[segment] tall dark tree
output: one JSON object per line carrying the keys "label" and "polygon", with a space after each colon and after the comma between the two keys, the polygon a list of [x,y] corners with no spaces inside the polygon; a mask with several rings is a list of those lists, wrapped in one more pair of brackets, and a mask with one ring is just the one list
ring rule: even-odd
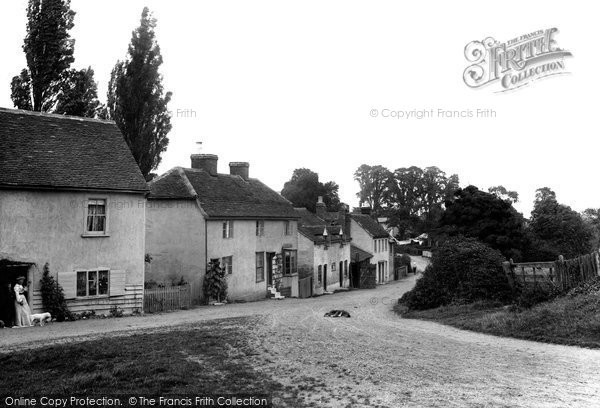
{"label": "tall dark tree", "polygon": [[533,208],[529,225],[531,230],[535,237],[544,242],[554,250],[555,255],[561,255],[570,258],[585,254],[591,251],[591,241],[593,234],[591,228],[587,225],[579,214],[568,206],[558,203],[555,192],[548,188],[544,187],[537,190]]}
{"label": "tall dark tree", "polygon": [[522,259],[523,250],[527,245],[527,238],[522,215],[515,210],[510,203],[497,197],[493,194],[481,191],[476,186],[470,186],[456,191],[454,199],[446,201],[446,208],[439,224],[438,235],[463,236],[475,238],[502,252],[508,258],[512,258],[517,261]]}
{"label": "tall dark tree", "polygon": [[93,117],[97,116],[100,105],[97,96],[97,84],[94,80],[94,72],[90,67],[86,69],[78,70],[71,69],[65,72],[60,91],[57,97],[57,104],[54,113],[61,114],[85,117]]}
{"label": "tall dark tree", "polygon": [[11,84],[11,95],[13,102],[17,108],[38,111],[48,111],[53,109],[62,77],[73,61],[74,41],[70,36],[69,30],[73,28],[75,12],[70,9],[70,0],[30,0],[27,9],[27,32],[23,47],[26,57],[28,69],[22,71],[20,75],[13,77]]}
{"label": "tall dark tree", "polygon": [[372,209],[374,214],[379,214],[383,209],[387,192],[392,174],[388,169],[380,165],[376,165],[372,166],[363,164],[354,172],[354,178],[359,184],[360,190],[357,194],[359,201],[359,205],[368,204]]}
{"label": "tall dark tree", "polygon": [[335,211],[339,209],[340,202],[338,193],[339,187],[335,182],[331,181],[324,183],[320,182],[318,174],[309,169],[303,168],[295,169],[290,180],[285,183],[281,194],[287,199],[296,207],[304,207],[313,212],[316,210],[316,204],[319,196],[322,196],[328,210]]}
{"label": "tall dark tree", "polygon": [[126,60],[117,62],[111,74],[107,98],[107,116],[116,121],[144,176],[146,176],[160,164],[162,153],[166,150],[169,140],[167,136],[171,129],[171,119],[167,106],[173,93],[163,91],[162,78],[159,69],[163,61],[155,35],[156,21],[146,6],[142,13],[140,25],[133,33]]}
{"label": "tall dark tree", "polygon": [[598,250],[600,247],[600,208],[588,208],[582,212],[581,216],[584,221],[588,226],[592,234],[592,237],[590,242],[592,250]]}

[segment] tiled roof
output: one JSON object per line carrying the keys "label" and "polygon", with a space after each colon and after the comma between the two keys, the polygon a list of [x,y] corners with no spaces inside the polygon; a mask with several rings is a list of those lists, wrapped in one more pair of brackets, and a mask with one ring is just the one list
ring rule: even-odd
{"label": "tiled roof", "polygon": [[211,175],[204,170],[198,169],[176,168],[153,180],[149,183],[150,191],[149,199],[198,199],[202,208],[210,218],[275,218],[294,219],[299,218],[290,202],[258,180],[251,178],[246,181],[239,176],[224,174]]}
{"label": "tiled roof", "polygon": [[373,254],[363,250],[355,245],[351,245],[351,262],[361,262],[365,260],[369,259],[373,257]]}
{"label": "tiled roof", "polygon": [[366,231],[374,238],[384,238],[389,237],[388,232],[376,221],[368,215],[364,214],[350,214],[351,218],[355,221]]}
{"label": "tiled roof", "polygon": [[0,186],[19,188],[44,188],[78,190],[111,190],[143,192],[148,190],[146,183],[121,133],[114,122],[0,108]]}
{"label": "tiled roof", "polygon": [[321,243],[325,241],[324,234],[325,228],[332,242],[339,242],[340,238],[340,232],[343,232],[340,225],[333,225],[329,222],[327,222],[305,208],[294,208],[300,219],[298,222],[298,228],[299,232],[316,243]]}

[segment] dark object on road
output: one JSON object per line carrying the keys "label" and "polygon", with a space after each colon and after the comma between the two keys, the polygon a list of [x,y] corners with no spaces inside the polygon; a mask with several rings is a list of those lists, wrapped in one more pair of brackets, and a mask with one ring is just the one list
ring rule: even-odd
{"label": "dark object on road", "polygon": [[351,317],[349,313],[347,311],[341,310],[333,310],[325,314],[324,317],[345,317],[349,318]]}
{"label": "dark object on road", "polygon": [[0,321],[0,328],[4,328],[5,327],[5,323],[1,320]]}

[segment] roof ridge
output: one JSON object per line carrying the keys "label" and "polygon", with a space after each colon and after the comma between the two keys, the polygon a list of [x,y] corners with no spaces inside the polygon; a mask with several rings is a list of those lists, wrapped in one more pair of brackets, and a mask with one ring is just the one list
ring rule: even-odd
{"label": "roof ridge", "polygon": [[0,107],[0,112],[12,114],[21,114],[35,116],[71,120],[89,122],[107,124],[116,124],[116,122],[112,120],[83,117],[42,112],[32,111],[19,109],[15,109]]}
{"label": "roof ridge", "polygon": [[190,193],[195,199],[199,196],[185,173],[184,169],[180,167],[175,167],[182,178],[182,180]]}

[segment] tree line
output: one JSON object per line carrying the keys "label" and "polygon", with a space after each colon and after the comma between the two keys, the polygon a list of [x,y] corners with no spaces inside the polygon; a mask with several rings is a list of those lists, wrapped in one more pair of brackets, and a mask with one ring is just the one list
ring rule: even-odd
{"label": "tree line", "polygon": [[170,117],[167,106],[173,94],[163,91],[162,76],[158,71],[163,61],[155,35],[156,21],[147,7],[143,9],[139,26],[133,31],[126,58],[116,63],[109,80],[106,105],[99,102],[97,91],[97,83],[94,78],[94,70],[90,67],[78,70],[73,68],[75,41],[68,32],[74,27],[76,14],[70,7],[70,0],[29,0],[27,8],[27,24],[23,47],[27,65],[11,82],[11,98],[15,107],[19,109],[66,115],[114,120],[120,129],[145,178],[152,178],[151,171],[157,168],[169,141],[167,136],[171,128]]}
{"label": "tree line", "polygon": [[[354,178],[360,188],[357,196],[360,206],[366,205],[371,207],[373,217],[386,217],[388,226],[397,228],[399,240],[414,237],[425,232],[440,242],[449,237],[462,236],[476,239],[499,251],[506,257],[517,261],[539,261],[554,260],[560,255],[570,258],[598,249],[600,242],[600,209],[588,209],[580,214],[558,200],[554,191],[547,187],[539,188],[536,193],[533,209],[529,218],[525,217],[512,206],[519,201],[519,194],[501,185],[491,187],[484,191],[474,186],[460,187],[458,174],[449,175],[437,167],[420,168],[416,166],[398,168],[392,171],[380,165],[369,165],[363,164],[354,172]],[[329,211],[336,211],[340,204],[338,192],[339,187],[333,180],[325,183],[320,182],[317,173],[308,169],[296,169],[289,181],[285,183],[282,194],[296,206],[305,207],[313,212],[318,195],[323,197]]]}

